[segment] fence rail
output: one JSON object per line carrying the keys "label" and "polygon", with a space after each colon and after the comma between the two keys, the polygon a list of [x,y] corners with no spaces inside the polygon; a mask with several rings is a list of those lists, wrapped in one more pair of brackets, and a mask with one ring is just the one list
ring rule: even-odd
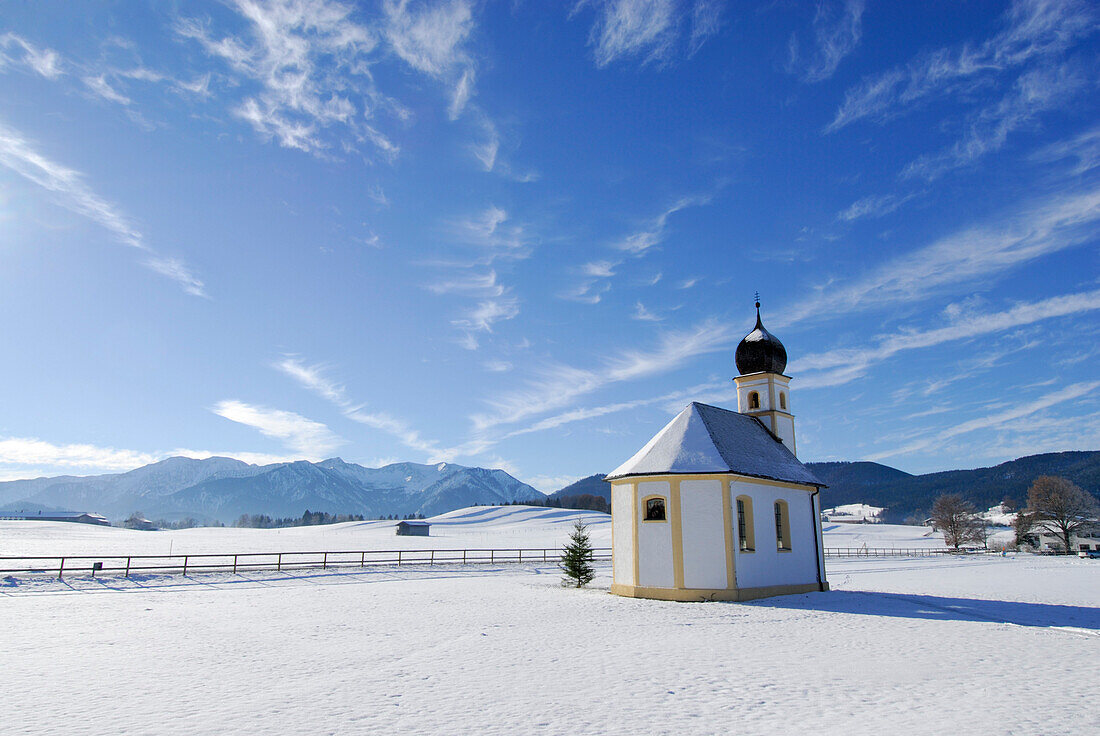
{"label": "fence rail", "polygon": [[962,549],[957,552],[951,549],[907,548],[881,548],[854,547],[850,548],[824,548],[825,558],[866,557],[927,557],[951,554],[964,554],[970,552],[984,552],[984,550],[970,550]]}
{"label": "fence rail", "polygon": [[[120,574],[126,577],[137,573],[186,574],[194,572],[211,572],[261,570],[288,571],[292,570],[361,567],[389,565],[487,564],[557,561],[561,554],[561,548],[512,548],[508,549],[437,549],[294,552],[215,553],[163,555],[100,555],[0,556],[0,573],[56,574],[60,578],[67,574]],[[594,548],[595,560],[611,560],[611,548]]]}
{"label": "fence rail", "polygon": [[[96,555],[0,556],[0,573],[56,574],[60,579],[66,575],[88,574],[129,575],[143,573],[180,574],[229,571],[233,573],[254,570],[283,571],[392,565],[489,564],[556,561],[561,555],[561,548],[513,548],[509,549],[429,549],[296,552],[269,552],[148,555]],[[828,547],[823,550],[826,558],[928,557],[958,553],[947,549],[911,548]],[[611,560],[611,548],[594,548],[594,560]]]}

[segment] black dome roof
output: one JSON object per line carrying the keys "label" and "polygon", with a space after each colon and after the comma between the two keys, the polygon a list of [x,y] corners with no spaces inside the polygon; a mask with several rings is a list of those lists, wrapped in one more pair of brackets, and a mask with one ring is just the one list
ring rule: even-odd
{"label": "black dome roof", "polygon": [[786,367],[787,355],[783,344],[763,327],[760,316],[760,303],[756,302],[757,318],[755,328],[738,344],[735,354],[735,363],[740,375],[762,372],[782,374]]}

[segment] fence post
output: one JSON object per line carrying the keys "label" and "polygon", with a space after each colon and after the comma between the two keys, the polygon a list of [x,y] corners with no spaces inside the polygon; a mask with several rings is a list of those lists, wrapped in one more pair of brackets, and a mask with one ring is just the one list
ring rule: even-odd
{"label": "fence post", "polygon": [[547,551],[545,548],[541,551],[543,551],[543,561],[544,563],[547,562]]}
{"label": "fence post", "polygon": [[402,551],[398,550],[397,564],[400,566],[402,563]]}
{"label": "fence post", "polygon": [[186,576],[187,573],[188,557],[187,555],[184,555],[184,561],[182,575]]}
{"label": "fence post", "polygon": [[63,571],[65,562],[65,558],[63,556],[60,560],[59,573],[59,579],[62,579],[63,575]]}
{"label": "fence post", "polygon": [[495,551],[491,549],[490,552],[490,561],[492,565],[495,561]]}
{"label": "fence post", "polygon": [[519,557],[518,558],[518,562],[521,563],[522,563],[522,554],[523,550],[519,548],[518,553]]}
{"label": "fence post", "polygon": [[365,551],[364,551],[362,552],[361,553],[361,567],[365,567]]}
{"label": "fence post", "polygon": [[131,557],[127,557],[127,560],[125,573],[124,577],[128,578],[131,564]]}
{"label": "fence post", "polygon": [[237,571],[237,567],[238,555],[235,554],[233,558],[233,569],[232,571],[235,575]]}
{"label": "fence post", "polygon": [[323,569],[327,569],[327,550],[324,554],[323,559]]}
{"label": "fence post", "polygon": [[430,566],[435,564],[434,563],[434,550],[433,548],[430,552]]}
{"label": "fence post", "polygon": [[462,563],[464,566],[467,562],[467,550],[463,548],[463,558]]}

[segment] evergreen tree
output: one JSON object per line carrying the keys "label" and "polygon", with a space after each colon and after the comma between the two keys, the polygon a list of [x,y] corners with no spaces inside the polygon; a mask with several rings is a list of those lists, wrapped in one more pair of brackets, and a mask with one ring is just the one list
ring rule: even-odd
{"label": "evergreen tree", "polygon": [[564,586],[582,587],[591,581],[595,575],[593,564],[593,551],[585,524],[579,520],[575,523],[568,544],[564,547],[558,567],[565,575],[562,580]]}

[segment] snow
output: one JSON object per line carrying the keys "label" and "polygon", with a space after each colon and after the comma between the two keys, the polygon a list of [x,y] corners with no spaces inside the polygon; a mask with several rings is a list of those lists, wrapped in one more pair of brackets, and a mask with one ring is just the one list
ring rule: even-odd
{"label": "snow", "polygon": [[[386,733],[390,734],[665,733],[776,733],[796,723],[800,732],[826,734],[1091,732],[1100,727],[1094,692],[1100,669],[1100,561],[1021,555],[916,558],[828,558],[831,591],[743,603],[681,604],[610,596],[610,563],[602,563],[589,590],[563,589],[553,564],[452,565],[226,574],[65,577],[27,575],[0,579],[0,692],[4,693],[3,734],[53,734]],[[508,506],[467,508],[431,518],[431,538],[395,537],[392,521],[269,530],[219,528],[148,532],[55,522],[0,522],[0,554],[178,552],[494,547],[561,547],[575,519],[587,520],[595,546],[610,545],[610,517],[593,512]],[[926,528],[884,524],[824,524],[826,548],[943,547],[942,536]],[[1073,663],[1069,677],[1056,663]]]}
{"label": "snow", "polygon": [[834,591],[736,604],[679,604],[609,596],[609,565],[604,565],[590,590],[562,589],[552,565],[380,569],[337,573],[216,575],[0,582],[0,692],[4,692],[4,734],[172,734],[273,733],[504,734],[559,733],[645,734],[774,733],[789,730],[821,734],[1094,732],[1100,724],[1094,704],[1100,646],[1100,562],[1024,555],[953,558],[829,560]]}
{"label": "snow", "polygon": [[823,510],[822,514],[826,516],[828,520],[833,522],[844,521],[858,521],[877,522],[879,514],[885,509],[865,504],[846,504]]}
{"label": "snow", "polygon": [[1010,527],[1014,525],[1018,514],[1005,508],[1004,504],[998,504],[979,514],[990,526]]}
{"label": "snow", "polygon": [[426,519],[431,524],[429,537],[398,537],[395,532],[396,520],[351,522],[330,525],[273,529],[241,529],[229,527],[196,528],[183,530],[144,531],[60,522],[0,521],[0,555],[95,555],[208,554],[266,552],[485,548],[483,549],[554,548],[562,546],[577,519],[586,522],[594,547],[611,547],[610,516],[599,512],[524,506],[466,507]]}
{"label": "snow", "polygon": [[[396,521],[367,521],[318,526],[275,529],[201,528],[182,530],[144,531],[62,522],[0,521],[0,556],[35,555],[101,555],[105,556],[261,553],[435,549],[558,549],[565,543],[576,519],[586,522],[594,547],[611,547],[611,516],[596,512],[515,505],[464,508],[426,519],[431,524],[429,537],[398,537],[395,532]],[[823,523],[824,547],[852,549],[897,548],[944,549],[943,535],[926,527],[883,524],[850,524]]]}
{"label": "snow", "polygon": [[692,401],[636,454],[609,474],[607,478],[673,473],[733,473],[808,485],[822,485],[820,481],[778,440],[754,417]]}

